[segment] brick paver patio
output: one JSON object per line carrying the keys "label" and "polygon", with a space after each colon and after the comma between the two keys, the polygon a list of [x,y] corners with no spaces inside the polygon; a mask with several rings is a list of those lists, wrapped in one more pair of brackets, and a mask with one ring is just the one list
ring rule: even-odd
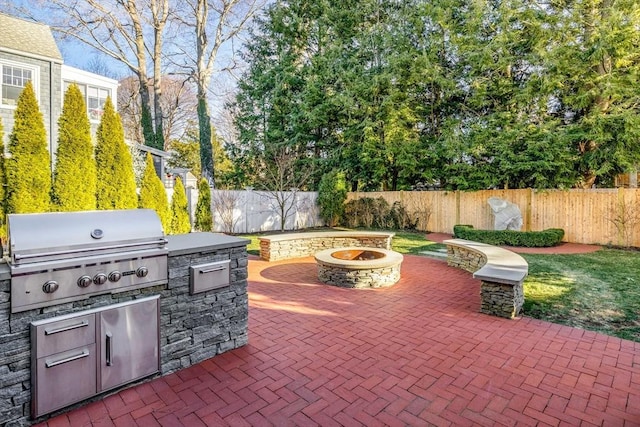
{"label": "brick paver patio", "polygon": [[381,290],[345,290],[318,283],[314,258],[268,263],[252,258],[249,265],[250,295],[250,338],[247,346],[218,356],[184,370],[122,391],[49,420],[48,426],[317,426],[424,426],[428,425],[623,426],[640,425],[640,344],[532,319],[506,320],[479,314],[479,283],[466,272],[447,267],[444,262],[423,257],[405,256],[401,281],[393,288]]}

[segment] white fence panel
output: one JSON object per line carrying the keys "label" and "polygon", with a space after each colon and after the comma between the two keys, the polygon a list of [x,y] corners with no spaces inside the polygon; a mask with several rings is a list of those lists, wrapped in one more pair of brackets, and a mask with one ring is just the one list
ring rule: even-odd
{"label": "white fence panel", "polygon": [[[282,193],[247,190],[212,190],[212,204],[211,208],[213,217],[214,231],[229,233],[253,233],[280,230],[282,211],[280,204],[284,204],[285,230],[295,230],[325,225],[319,216],[319,211],[316,201],[318,196],[317,192],[305,192],[299,191]],[[187,188],[187,195],[191,216],[193,220],[198,199],[198,190],[193,188]]]}

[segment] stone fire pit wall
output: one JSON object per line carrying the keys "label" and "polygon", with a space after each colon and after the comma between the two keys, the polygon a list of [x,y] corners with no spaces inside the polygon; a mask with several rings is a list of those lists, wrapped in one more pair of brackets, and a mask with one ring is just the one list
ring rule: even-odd
{"label": "stone fire pit wall", "polygon": [[[330,249],[319,252],[315,255],[318,271],[318,277],[321,282],[339,287],[360,289],[390,287],[400,280],[400,273],[403,256],[399,253],[390,250],[371,248],[348,247],[339,249]],[[367,251],[375,251],[384,254],[383,258],[358,261],[354,260],[337,259],[332,254],[339,251],[356,251],[361,248]]]}
{"label": "stone fire pit wall", "polygon": [[[169,244],[169,284],[118,293],[95,296],[79,301],[12,314],[10,312],[10,273],[6,263],[0,263],[0,425],[8,427],[30,425],[35,421],[29,419],[31,394],[30,385],[30,339],[29,324],[33,321],[104,306],[152,295],[160,294],[161,326],[161,376],[185,368],[219,354],[245,345],[248,341],[247,250],[248,240],[212,233],[192,233],[183,235],[168,236]],[[230,259],[230,286],[192,295],[189,294],[189,266]]]}

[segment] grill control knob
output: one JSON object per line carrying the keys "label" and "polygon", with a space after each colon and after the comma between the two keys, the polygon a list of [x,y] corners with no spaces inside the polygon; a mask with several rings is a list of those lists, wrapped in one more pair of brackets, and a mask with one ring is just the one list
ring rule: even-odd
{"label": "grill control knob", "polygon": [[140,278],[146,277],[148,275],[148,271],[149,272],[147,267],[139,267],[136,271],[136,276]]}
{"label": "grill control knob", "polygon": [[44,292],[50,294],[56,291],[59,287],[58,283],[57,282],[52,280],[53,281],[48,281],[44,284],[42,288]]}
{"label": "grill control knob", "polygon": [[77,285],[82,288],[85,288],[89,286],[93,283],[93,279],[90,276],[86,275],[82,275],[77,281]]}
{"label": "grill control knob", "polygon": [[93,281],[96,285],[103,285],[107,280],[108,279],[106,274],[102,273],[99,273],[94,276]]}
{"label": "grill control knob", "polygon": [[108,277],[109,281],[114,282],[116,282],[120,280],[122,275],[121,274],[118,270],[110,272]]}

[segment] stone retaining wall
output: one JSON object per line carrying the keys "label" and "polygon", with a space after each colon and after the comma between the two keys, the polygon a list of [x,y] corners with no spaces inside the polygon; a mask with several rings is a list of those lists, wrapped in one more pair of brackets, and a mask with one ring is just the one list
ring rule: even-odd
{"label": "stone retaining wall", "polygon": [[[110,305],[152,295],[160,295],[161,337],[161,375],[190,366],[223,352],[245,345],[248,341],[247,248],[248,241],[209,233],[192,233],[187,235],[169,236],[169,279],[167,284],[119,293],[93,296],[84,300],[10,314],[10,278],[8,266],[4,263],[0,264],[0,426],[29,426],[33,421],[29,419],[31,395],[30,346],[29,325],[33,321]],[[189,265],[230,259],[231,281],[230,286],[194,295],[189,295]]]}
{"label": "stone retaining wall", "polygon": [[395,233],[370,233],[328,232],[324,233],[320,232],[312,233],[298,233],[283,235],[277,235],[260,238],[260,256],[263,260],[270,261],[275,261],[296,258],[308,257],[320,251],[327,249],[347,247],[366,247],[387,249],[391,249],[391,240]]}
{"label": "stone retaining wall", "polygon": [[[486,280],[482,280],[480,293],[481,297],[481,312],[487,314],[505,318],[513,318],[519,315],[524,303],[524,295],[522,282],[515,284],[507,284]],[[447,245],[447,265],[460,268],[472,273],[476,272],[488,262],[485,254],[459,246]]]}

